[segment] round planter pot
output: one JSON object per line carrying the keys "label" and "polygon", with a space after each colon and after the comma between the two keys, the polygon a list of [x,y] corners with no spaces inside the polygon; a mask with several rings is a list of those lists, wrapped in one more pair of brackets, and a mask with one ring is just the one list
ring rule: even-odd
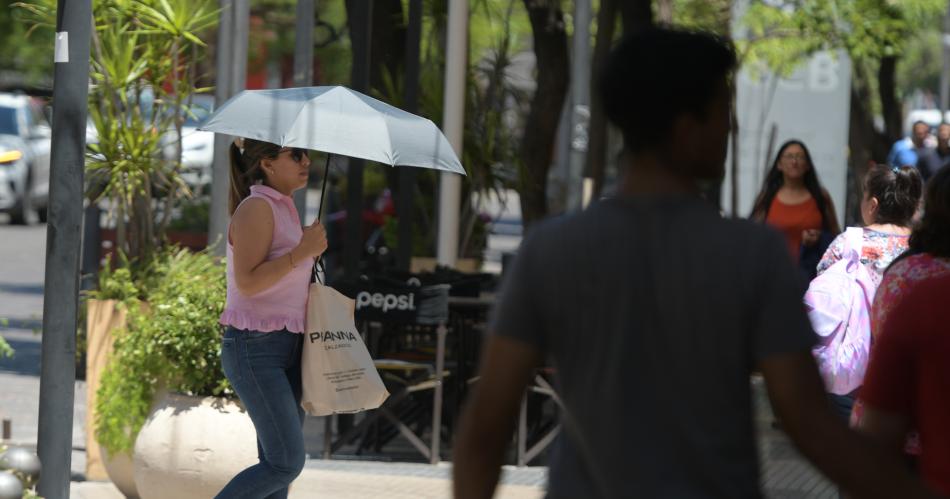
{"label": "round planter pot", "polygon": [[122,453],[111,455],[103,448],[101,450],[102,462],[109,479],[124,496],[128,499],[139,499],[134,478],[133,459],[128,454]]}
{"label": "round planter pot", "polygon": [[141,499],[159,499],[173,497],[177,499],[204,499],[215,496],[239,471],[258,462],[255,431],[252,422],[240,405],[227,399],[212,397],[200,398],[168,393],[158,402],[137,436],[134,454],[134,473],[136,486]]}

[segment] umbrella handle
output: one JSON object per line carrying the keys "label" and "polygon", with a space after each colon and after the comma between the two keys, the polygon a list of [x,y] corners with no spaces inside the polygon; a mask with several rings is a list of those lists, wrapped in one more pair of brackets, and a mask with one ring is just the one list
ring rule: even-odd
{"label": "umbrella handle", "polygon": [[[329,167],[332,154],[327,153],[325,164],[325,169],[322,182],[320,204],[318,208],[318,213],[317,220],[321,220],[324,203],[329,174]],[[318,276],[318,267],[322,267],[325,276],[326,271],[322,261],[322,255],[316,258],[312,270],[310,282],[314,283],[319,281]],[[325,284],[322,281],[321,284]]]}

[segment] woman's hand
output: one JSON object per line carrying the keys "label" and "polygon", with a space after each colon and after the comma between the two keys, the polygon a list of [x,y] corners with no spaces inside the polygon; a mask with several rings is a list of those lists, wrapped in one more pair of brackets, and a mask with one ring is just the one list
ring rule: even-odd
{"label": "woman's hand", "polygon": [[309,226],[303,228],[303,235],[299,244],[295,249],[295,257],[302,258],[318,257],[324,253],[328,247],[328,243],[325,229],[318,219]]}
{"label": "woman's hand", "polygon": [[816,245],[820,237],[821,231],[817,229],[807,229],[802,232],[802,244],[806,247],[812,247]]}

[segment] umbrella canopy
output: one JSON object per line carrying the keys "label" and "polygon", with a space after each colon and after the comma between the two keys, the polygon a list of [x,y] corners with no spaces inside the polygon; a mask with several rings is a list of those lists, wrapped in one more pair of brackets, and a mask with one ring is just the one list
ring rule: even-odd
{"label": "umbrella canopy", "polygon": [[208,131],[269,142],[285,147],[297,147],[370,160],[394,166],[401,165],[428,168],[465,175],[465,171],[449,142],[432,121],[412,114],[340,85],[299,88],[243,91],[225,102],[199,129]]}

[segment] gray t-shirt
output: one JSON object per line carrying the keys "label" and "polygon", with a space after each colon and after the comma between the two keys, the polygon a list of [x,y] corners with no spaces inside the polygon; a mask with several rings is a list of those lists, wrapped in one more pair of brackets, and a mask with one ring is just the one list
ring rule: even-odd
{"label": "gray t-shirt", "polygon": [[815,340],[802,304],[802,289],[782,236],[768,228],[742,220],[725,220],[702,201],[681,197],[619,198],[597,203],[582,213],[543,222],[534,228],[522,244],[492,318],[493,333],[531,343],[548,355],[555,370],[558,391],[565,405],[565,430],[552,453],[549,475],[549,497],[620,498],[760,497],[749,375],[759,360],[777,354],[809,351]]}

